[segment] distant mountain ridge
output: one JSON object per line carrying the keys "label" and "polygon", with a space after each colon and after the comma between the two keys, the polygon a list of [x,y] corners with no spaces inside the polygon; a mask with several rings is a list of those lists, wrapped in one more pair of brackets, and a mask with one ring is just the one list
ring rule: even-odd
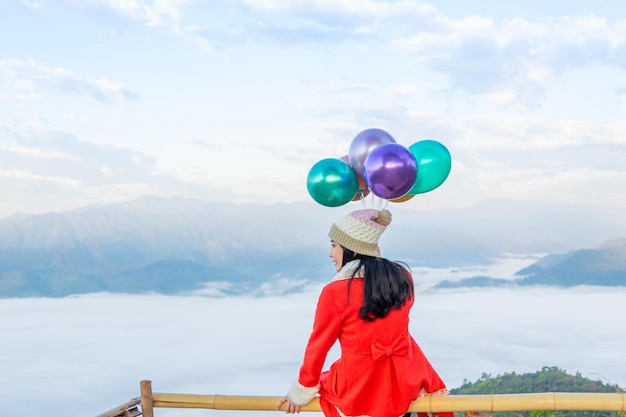
{"label": "distant mountain ridge", "polygon": [[[309,234],[288,236],[285,230],[271,227],[281,220],[294,222],[299,219],[289,220],[289,213],[270,207],[249,207],[218,203],[206,203],[193,200],[145,197],[127,203],[90,207],[63,213],[52,213],[35,216],[19,216],[0,220],[0,297],[42,296],[64,296],[77,293],[106,291],[117,292],[157,292],[170,294],[201,289],[206,282],[217,281],[259,283],[281,272],[298,278],[302,274],[315,277],[314,270],[318,264],[307,259],[300,251],[310,247]],[[290,257],[299,261],[289,262]]]}
{"label": "distant mountain ridge", "polygon": [[563,254],[556,254],[545,256],[532,265],[522,269],[515,274],[521,278],[514,280],[508,280],[485,277],[472,277],[457,281],[443,281],[435,285],[435,288],[444,288],[528,285],[548,285],[566,287],[582,285],[613,286],[626,286],[626,239],[615,239],[606,242],[595,249],[574,250]]}
{"label": "distant mountain ridge", "polygon": [[[257,204],[235,204],[176,198],[142,197],[129,202],[87,207],[70,211],[31,215],[18,214],[0,219],[0,297],[58,297],[89,292],[154,292],[173,294],[198,290],[213,282],[226,282],[230,293],[245,292],[266,282],[287,278],[304,282],[326,280],[334,273],[328,257],[328,228],[337,217],[361,207],[360,202],[336,209],[305,203],[263,205]],[[626,234],[626,221],[621,214],[612,210],[597,212],[598,208],[532,204],[509,201],[500,201],[459,210],[416,210],[392,204],[388,207],[394,215],[392,223],[381,239],[383,255],[394,260],[402,260],[414,266],[451,266],[483,264],[503,253],[551,253],[569,249],[568,241],[592,241],[618,233]],[[574,228],[562,219],[587,218],[583,226]]]}

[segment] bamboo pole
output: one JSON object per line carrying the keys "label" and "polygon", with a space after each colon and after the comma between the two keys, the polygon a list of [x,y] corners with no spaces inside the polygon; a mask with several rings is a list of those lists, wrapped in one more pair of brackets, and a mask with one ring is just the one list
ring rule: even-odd
{"label": "bamboo pole", "polygon": [[[467,411],[482,412],[531,411],[545,410],[550,411],[626,411],[626,393],[552,393],[511,394],[473,395],[430,395],[413,402],[408,411],[413,412],[463,412]],[[189,394],[156,393],[152,395],[154,407],[167,408],[197,408],[221,410],[245,410],[268,411],[276,410],[280,397],[264,396],[197,395]],[[304,411],[321,411],[318,398],[300,409]]]}
{"label": "bamboo pole", "polygon": [[[178,394],[160,393],[153,393],[154,407],[163,408],[198,408],[222,410],[275,411],[278,403],[281,397],[263,396],[249,396],[211,395]],[[319,405],[319,401],[316,397],[312,402],[301,408],[301,411],[322,411]]]}
{"label": "bamboo pole", "polygon": [[142,413],[143,417],[154,417],[153,408],[154,406],[152,389],[151,385],[151,381],[147,380],[140,381],[141,403]]}

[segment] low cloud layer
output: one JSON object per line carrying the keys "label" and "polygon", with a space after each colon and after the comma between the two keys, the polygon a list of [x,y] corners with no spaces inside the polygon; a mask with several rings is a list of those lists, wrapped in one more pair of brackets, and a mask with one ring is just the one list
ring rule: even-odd
{"label": "low cloud layer", "polygon": [[[310,328],[319,286],[313,286],[303,293],[272,297],[169,297],[153,295],[133,296],[98,294],[60,299],[0,299],[0,315],[11,319],[0,324],[3,342],[0,346],[1,385],[0,410],[5,415],[47,415],[51,417],[96,415],[139,395],[139,381],[151,379],[154,392],[282,396],[296,376]],[[416,270],[416,278],[425,277],[412,314],[411,331],[430,360],[450,388],[458,387],[466,380],[475,381],[484,373],[493,374],[535,372],[546,366],[557,366],[572,374],[580,372],[583,377],[626,386],[626,373],[620,368],[626,337],[621,329],[621,317],[626,316],[625,289],[588,287],[561,289],[537,287],[533,288],[424,291],[429,282],[459,271]],[[185,416],[222,415],[219,411],[185,410]],[[181,410],[158,409],[158,416],[178,416]],[[497,264],[498,276],[506,276],[502,264]],[[337,357],[336,346],[329,356],[329,362]],[[507,269],[517,268],[518,258]],[[33,402],[33,391],[37,391],[37,400]]]}

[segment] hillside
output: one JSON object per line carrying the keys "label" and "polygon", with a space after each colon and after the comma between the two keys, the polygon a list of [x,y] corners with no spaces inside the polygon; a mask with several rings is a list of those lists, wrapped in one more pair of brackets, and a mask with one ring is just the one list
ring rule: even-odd
{"label": "hillside", "polygon": [[454,288],[467,287],[547,285],[565,287],[570,287],[582,285],[607,286],[626,286],[626,239],[617,239],[606,242],[595,249],[588,249],[576,250],[561,254],[553,254],[545,256],[532,265],[522,269],[514,274],[520,278],[513,280],[498,279],[482,276],[478,276],[455,281],[443,281],[435,285],[434,288]]}
{"label": "hillside", "polygon": [[[540,371],[525,374],[507,373],[493,377],[485,373],[476,382],[466,382],[460,387],[450,390],[450,394],[463,395],[507,394],[522,393],[565,392],[580,392],[605,393],[624,392],[623,388],[611,383],[601,381],[600,375],[597,380],[586,379],[579,373],[572,375],[557,367],[543,367]],[[554,414],[566,417],[618,417],[620,413],[612,412],[593,412],[563,411]],[[494,417],[529,417],[531,412],[509,412],[507,413],[490,413]]]}
{"label": "hillside", "polygon": [[595,249],[579,250],[562,255],[554,255],[545,257],[530,267],[521,270],[516,274],[523,277],[520,281],[520,285],[536,285],[534,284],[567,286],[584,285],[626,286],[626,238],[607,242]]}
{"label": "hillside", "polygon": [[32,216],[14,216],[0,220],[0,297],[65,296],[72,294],[107,291],[132,293],[153,292],[173,294],[197,290],[212,282],[226,282],[234,285],[224,292],[236,293],[246,291],[246,284],[253,287],[273,278],[286,275],[295,278],[321,279],[323,256],[306,256],[307,251],[315,253],[315,234],[306,229],[317,226],[311,221],[302,228],[305,233],[289,233],[288,229],[277,227],[281,222],[292,224],[301,221],[297,205],[288,210],[278,206],[252,206],[202,202],[193,200],[144,197],[127,203],[88,207],[73,211]]}

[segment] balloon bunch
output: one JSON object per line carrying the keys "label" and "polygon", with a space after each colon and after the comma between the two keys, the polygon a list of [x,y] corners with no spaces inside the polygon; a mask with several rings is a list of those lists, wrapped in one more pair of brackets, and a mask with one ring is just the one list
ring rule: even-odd
{"label": "balloon bunch", "polygon": [[357,134],[350,144],[348,154],[340,157],[323,159],[314,164],[307,175],[307,189],[312,198],[319,204],[330,207],[337,207],[352,201],[363,200],[370,192],[376,197],[393,202],[404,202],[419,194],[431,191],[441,185],[449,175],[451,164],[451,155],[445,146],[435,140],[424,140],[416,142],[407,148],[400,144],[386,131],[376,128],[369,128]]}

